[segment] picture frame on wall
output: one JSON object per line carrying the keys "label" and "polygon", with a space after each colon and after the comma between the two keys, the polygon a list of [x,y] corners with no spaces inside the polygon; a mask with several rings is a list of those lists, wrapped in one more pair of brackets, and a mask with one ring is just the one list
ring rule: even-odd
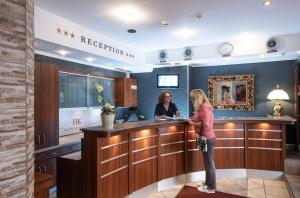
{"label": "picture frame on wall", "polygon": [[212,105],[215,110],[226,110],[249,111],[254,111],[255,107],[254,102],[254,74],[250,74],[246,75],[239,75],[217,76],[208,76],[208,98]]}

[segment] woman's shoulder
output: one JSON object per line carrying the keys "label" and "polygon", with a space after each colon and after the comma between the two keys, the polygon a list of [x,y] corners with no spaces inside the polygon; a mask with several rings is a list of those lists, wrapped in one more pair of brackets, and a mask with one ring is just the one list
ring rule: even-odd
{"label": "woman's shoulder", "polygon": [[208,103],[203,103],[199,109],[208,109],[212,110],[212,106]]}

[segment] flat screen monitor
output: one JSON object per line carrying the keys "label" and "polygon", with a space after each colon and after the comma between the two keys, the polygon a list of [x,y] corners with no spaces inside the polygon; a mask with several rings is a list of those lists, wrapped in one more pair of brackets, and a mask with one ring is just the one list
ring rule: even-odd
{"label": "flat screen monitor", "polygon": [[179,86],[178,77],[180,76],[177,74],[158,74],[157,77],[157,87],[160,88],[178,88]]}

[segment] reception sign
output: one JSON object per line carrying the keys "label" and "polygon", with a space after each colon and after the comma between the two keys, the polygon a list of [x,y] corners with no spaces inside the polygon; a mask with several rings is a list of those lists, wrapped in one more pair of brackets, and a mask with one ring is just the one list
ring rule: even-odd
{"label": "reception sign", "polygon": [[115,41],[109,38],[107,38],[81,26],[76,24],[73,22],[44,10],[38,7],[35,7],[35,38],[45,41],[68,47],[107,58],[118,61],[128,64],[133,65],[138,65],[140,66],[145,65],[145,59],[144,54],[136,49]]}

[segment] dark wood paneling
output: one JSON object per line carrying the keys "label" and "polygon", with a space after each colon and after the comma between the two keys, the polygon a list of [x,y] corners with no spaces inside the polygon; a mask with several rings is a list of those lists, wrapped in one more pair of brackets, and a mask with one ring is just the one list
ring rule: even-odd
{"label": "dark wood paneling", "polygon": [[275,141],[259,140],[253,140],[249,139],[251,140],[248,139],[248,147],[256,147],[271,148],[279,148],[279,150],[282,146],[281,140],[279,143],[279,141]]}
{"label": "dark wood paneling", "polygon": [[215,147],[242,147],[246,146],[244,144],[244,138],[243,140],[237,139],[227,139],[223,140],[221,139],[217,139]]}
{"label": "dark wood paneling", "polygon": [[244,168],[245,166],[244,148],[234,148],[226,149],[222,148],[224,149],[215,149],[215,164],[217,169],[226,169],[231,168],[229,169],[240,168]]}
{"label": "dark wood paneling", "polygon": [[121,155],[125,153],[128,153],[128,143],[123,143],[125,144],[121,144],[104,149],[101,151],[100,160],[100,162],[106,160],[111,159],[109,158],[115,157]]}
{"label": "dark wood paneling", "polygon": [[129,194],[128,191],[128,167],[126,168],[121,170],[106,177],[102,179],[98,180],[100,182],[97,182],[97,196],[93,196],[93,197],[102,198],[122,198]]}
{"label": "dark wood paneling", "polygon": [[136,150],[145,148],[150,147],[156,145],[157,145],[157,135],[156,137],[146,138],[148,139],[143,139],[135,141],[132,142],[132,146],[133,150]]}
{"label": "dark wood paneling", "polygon": [[167,143],[180,141],[184,140],[185,135],[184,131],[183,133],[174,132],[170,135],[168,135],[160,136],[160,143],[163,144]]}
{"label": "dark wood paneling", "polygon": [[53,176],[54,180],[54,184],[56,184],[56,171],[57,169],[56,158],[51,158],[53,159],[49,159],[41,161],[36,161],[35,164],[35,170],[36,172],[45,173],[50,175]]}
{"label": "dark wood paneling", "polygon": [[248,164],[246,164],[246,168],[249,169],[256,169],[269,170],[273,170],[282,171],[283,169],[283,161],[281,158],[281,150],[268,150],[252,149],[248,149]]}
{"label": "dark wood paneling", "polygon": [[108,174],[114,171],[127,165],[128,165],[128,155],[121,157],[105,163],[101,164],[101,162],[98,166],[99,168],[98,172],[100,172],[100,179],[101,177],[102,176]]}
{"label": "dark wood paneling", "polygon": [[162,127],[158,129],[160,134],[170,133],[175,132],[184,132],[184,125],[182,124],[176,126],[174,126],[176,125],[167,127]]}
{"label": "dark wood paneling", "polygon": [[213,128],[216,130],[217,128],[217,130],[222,129],[227,129],[225,130],[234,129],[244,129],[244,124],[242,123],[223,123],[221,124],[214,124]]}
{"label": "dark wood paneling", "polygon": [[[83,181],[84,181],[84,175],[87,171],[83,170],[83,166],[82,162],[81,157],[79,157],[76,159],[62,156],[57,158],[57,168],[58,166],[57,173],[57,198],[78,198],[87,197],[87,190],[85,189],[86,185]],[[80,156],[80,151],[77,153],[71,155],[75,155]]]}
{"label": "dark wood paneling", "polygon": [[34,197],[37,198],[49,198],[49,189],[53,186],[54,182],[53,176],[47,174],[36,172],[34,174]]}
{"label": "dark wood paneling", "polygon": [[126,107],[138,106],[137,105],[137,89],[133,89],[132,85],[133,86],[137,86],[136,81],[135,79],[129,78],[116,78],[115,81],[115,95],[116,101],[115,101],[117,106]]}
{"label": "dark wood paneling", "polygon": [[186,162],[187,166],[187,171],[188,173],[191,172],[201,171],[205,169],[204,168],[202,152],[198,151],[188,151],[187,164]]}
{"label": "dark wood paneling", "polygon": [[160,148],[160,152],[161,154],[165,154],[179,151],[184,151],[185,149],[185,145],[183,141],[182,143],[178,143],[170,145],[162,146]]}
{"label": "dark wood paneling", "polygon": [[130,188],[130,192],[132,192],[149,185],[158,181],[157,174],[158,170],[157,162],[158,164],[157,158],[155,158],[136,164],[132,165],[132,168],[130,178],[129,177],[130,182],[129,184]]}
{"label": "dark wood paneling", "polygon": [[[134,132],[130,134],[130,140],[131,146],[129,150],[130,154],[129,160],[130,158],[129,179],[130,183],[129,184],[129,191],[130,193],[136,190],[151,184],[157,181],[158,159],[158,135],[157,130],[153,129],[149,130],[143,130]],[[147,138],[145,139],[141,139],[133,140],[137,138]],[[144,148],[146,150],[140,150]]]}
{"label": "dark wood paneling", "polygon": [[261,131],[247,131],[247,134],[248,138],[258,138],[273,139],[281,139],[281,133],[277,132]]}
{"label": "dark wood paneling", "polygon": [[35,98],[34,102],[35,110],[35,150],[51,146],[57,145],[59,141],[59,134],[58,136],[59,128],[59,85],[58,70],[58,66],[50,64],[35,62]]}
{"label": "dark wood paneling", "polygon": [[178,153],[170,155],[164,156],[160,156],[159,158],[159,162],[158,179],[161,180],[176,176],[183,174],[184,174],[185,170],[185,164],[184,159],[185,161],[184,152],[182,153]]}
{"label": "dark wood paneling", "polygon": [[157,156],[158,151],[158,147],[153,147],[155,148],[152,148],[145,150],[133,153],[132,154],[132,161],[135,162],[149,158],[156,156]]}

